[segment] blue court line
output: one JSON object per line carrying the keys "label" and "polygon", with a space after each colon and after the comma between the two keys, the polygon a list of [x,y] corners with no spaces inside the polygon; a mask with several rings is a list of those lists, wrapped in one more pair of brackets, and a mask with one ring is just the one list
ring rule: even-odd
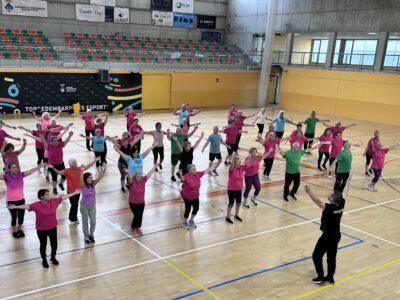
{"label": "blue court line", "polygon": [[[257,276],[263,274],[276,270],[284,268],[307,260],[312,259],[312,256],[302,257],[302,258],[291,261],[269,268],[264,269],[251,273],[237,277],[215,284],[211,286],[207,287],[207,289],[211,290],[240,281]],[[188,297],[200,294],[204,292],[204,290],[196,290],[177,297],[172,298],[175,300],[188,298]],[[340,247],[339,246],[338,250],[342,250],[346,248],[352,247],[362,243],[363,241],[360,240]]]}

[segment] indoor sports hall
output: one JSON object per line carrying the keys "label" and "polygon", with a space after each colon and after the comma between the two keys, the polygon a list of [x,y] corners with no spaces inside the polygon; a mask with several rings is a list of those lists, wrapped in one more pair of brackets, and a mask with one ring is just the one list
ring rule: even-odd
{"label": "indoor sports hall", "polygon": [[400,34],[400,1],[288,0],[3,0],[0,16],[0,136],[0,299],[397,299],[400,291],[400,129]]}

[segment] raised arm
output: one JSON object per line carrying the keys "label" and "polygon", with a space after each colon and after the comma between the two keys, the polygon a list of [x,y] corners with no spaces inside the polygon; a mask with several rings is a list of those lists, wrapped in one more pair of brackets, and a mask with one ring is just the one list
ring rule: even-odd
{"label": "raised arm", "polygon": [[158,167],[159,167],[159,164],[155,164],[152,168],[153,169],[150,169],[146,175],[147,178],[150,178]]}
{"label": "raised arm", "polygon": [[324,122],[322,122],[323,125],[327,128],[333,127],[331,125],[327,124]]}
{"label": "raised arm", "polygon": [[104,176],[106,171],[106,167],[105,165],[102,171],[101,170],[99,174],[94,181],[94,183],[92,184],[97,185],[99,183]]}
{"label": "raised arm", "polygon": [[64,142],[64,148],[66,146],[71,139],[73,135],[73,133],[71,130],[68,135],[68,136]]}
{"label": "raised arm", "polygon": [[19,155],[23,153],[26,148],[27,141],[24,137],[23,142],[23,143],[20,149],[18,151],[17,149],[17,154]]}
{"label": "raised arm", "polygon": [[121,157],[126,161],[129,159],[129,156],[123,153],[120,149],[115,146],[114,147],[114,148]]}
{"label": "raised arm", "polygon": [[3,126],[7,128],[14,129],[16,130],[18,127],[16,126],[12,126],[8,125],[5,123],[3,122],[5,121],[0,121],[0,122]]}
{"label": "raised arm", "polygon": [[398,143],[388,148],[390,150],[394,150],[398,148],[399,148],[400,144],[400,142],[398,142]]}
{"label": "raised arm", "polygon": [[75,192],[68,194],[61,195],[61,200],[63,201],[67,199],[68,199],[73,196],[81,193],[81,189],[76,190]]}
{"label": "raised arm", "polygon": [[356,126],[357,124],[354,123],[346,126],[345,127],[346,129],[349,128]]}
{"label": "raised arm", "polygon": [[23,172],[24,176],[25,177],[30,175],[34,173],[44,166],[44,165],[42,162],[41,164],[29,170]]}
{"label": "raised arm", "polygon": [[143,151],[143,158],[144,158],[155,148],[155,144],[154,144],[148,148],[144,153]]}
{"label": "raised arm", "polygon": [[98,159],[97,158],[91,162],[87,165],[86,166],[84,165],[81,166],[82,172],[83,174],[83,172],[88,170],[89,169],[95,164]]}
{"label": "raised arm", "polygon": [[21,125],[19,126],[18,127],[18,128],[25,131],[30,134],[33,134],[33,130],[31,130]]}
{"label": "raised arm", "polygon": [[181,144],[179,142],[175,136],[171,136],[171,140],[176,143],[177,146],[181,154],[183,152],[183,148]]}
{"label": "raised arm", "polygon": [[205,174],[206,174],[212,171],[217,167],[218,163],[219,162],[214,162],[211,166],[203,171],[204,173]]}
{"label": "raised arm", "polygon": [[191,130],[193,131],[189,133],[188,138],[189,138],[197,131],[198,127],[199,126],[195,126],[193,130]]}
{"label": "raised arm", "polygon": [[59,110],[55,116],[53,116],[53,119],[55,119],[59,117],[62,113],[62,110]]}
{"label": "raised arm", "polygon": [[305,186],[305,191],[309,196],[312,201],[319,207],[322,209],[326,208],[325,207],[324,203],[316,196],[314,194],[311,190],[310,186],[308,185]]}
{"label": "raised arm", "polygon": [[89,137],[82,134],[79,135],[79,136],[88,140],[92,140],[93,138],[94,137]]}
{"label": "raised arm", "polygon": [[193,150],[195,150],[197,148],[204,136],[204,132],[202,132],[199,139],[197,140],[193,146]]}
{"label": "raised arm", "polygon": [[107,112],[106,115],[104,116],[106,116],[104,120],[104,124],[105,126],[108,122],[109,118],[109,114]]}
{"label": "raised arm", "polygon": [[201,112],[200,108],[199,110],[193,110],[190,114],[190,116],[194,116],[200,113]]}

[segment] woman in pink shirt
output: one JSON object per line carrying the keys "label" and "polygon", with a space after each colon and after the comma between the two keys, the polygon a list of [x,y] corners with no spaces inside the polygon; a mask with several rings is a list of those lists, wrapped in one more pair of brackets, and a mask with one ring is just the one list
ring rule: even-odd
{"label": "woman in pink shirt", "polygon": [[243,206],[247,208],[251,208],[250,207],[247,202],[247,199],[250,192],[252,186],[254,186],[255,191],[253,197],[250,198],[255,207],[257,205],[256,198],[261,191],[261,187],[259,177],[259,170],[260,164],[263,159],[267,158],[270,153],[275,150],[271,149],[262,155],[259,154],[256,148],[253,147],[249,149],[249,156],[245,158],[244,165],[246,166],[244,180],[245,178],[245,191],[243,195],[244,199]]}
{"label": "woman in pink shirt", "polygon": [[[44,157],[44,144],[40,141],[43,140],[46,132],[47,131],[43,129],[43,125],[41,123],[37,123],[36,126],[36,130],[31,130],[23,126],[19,126],[18,128],[25,131],[34,137],[38,139],[37,140],[35,139],[35,147],[37,155],[37,165],[41,164],[42,162],[46,162],[47,164],[47,158]],[[40,174],[40,169],[39,172]]]}
{"label": "woman in pink shirt", "polygon": [[378,143],[380,143],[379,132],[380,131],[374,131],[374,137],[369,140],[367,144],[366,148],[363,154],[366,158],[365,173],[366,176],[370,176],[368,175],[373,174],[372,168],[370,168],[370,163],[373,158],[373,156],[375,152],[375,148],[376,148]]}
{"label": "woman in pink shirt", "polygon": [[56,258],[56,253],[58,244],[57,239],[57,225],[58,225],[56,213],[58,207],[61,202],[82,191],[78,190],[71,194],[63,195],[53,198],[51,198],[47,189],[40,189],[38,192],[39,201],[26,205],[16,206],[11,204],[7,207],[10,209],[15,209],[33,211],[36,215],[36,227],[37,233],[40,243],[40,253],[42,260],[42,266],[45,268],[50,268],[46,258],[47,238],[50,238],[51,252],[51,262],[55,265],[60,264]]}
{"label": "woman in pink shirt", "polygon": [[228,123],[233,120],[234,116],[238,114],[239,112],[236,108],[235,104],[234,106],[233,104],[230,109],[228,111]]}
{"label": "woman in pink shirt", "polygon": [[[199,209],[199,192],[201,184],[201,177],[206,173],[211,172],[215,168],[216,164],[211,167],[207,168],[206,170],[197,172],[195,164],[188,165],[188,173],[181,177],[183,183],[182,187],[181,196],[184,201],[185,205],[184,220],[182,226],[185,229],[189,230],[191,227],[196,228],[196,223],[195,225],[194,219]],[[189,218],[190,212],[191,214],[190,221]]]}
{"label": "woman in pink shirt", "polygon": [[[57,137],[51,137],[49,142],[45,140],[44,141],[45,148],[48,150],[48,163],[54,167],[49,169],[52,178],[53,194],[56,195],[58,194],[57,189],[57,174],[54,169],[60,171],[65,170],[65,167],[63,159],[63,149],[68,143],[72,137],[73,133],[74,132],[70,131],[68,136],[64,142]],[[65,189],[63,184],[66,178],[65,175],[62,175],[58,186],[63,192]]]}
{"label": "woman in pink shirt", "polygon": [[[25,204],[24,193],[24,177],[28,176],[32,174],[38,170],[42,165],[36,167],[22,173],[19,168],[14,162],[9,165],[9,173],[0,174],[0,180],[4,180],[6,185],[6,199],[7,205],[21,206]],[[22,226],[24,221],[24,211],[19,211],[15,209],[9,209],[11,217],[12,234],[14,238],[20,238],[26,236],[22,230]]]}
{"label": "woman in pink shirt", "polygon": [[[51,124],[51,120],[54,119],[55,119],[61,115],[62,111],[60,110],[57,114],[53,116],[53,119],[51,116],[49,112],[43,112],[41,116],[41,118],[37,118],[41,124],[42,124],[44,129],[48,129],[49,128]],[[35,112],[33,112],[33,115],[36,116]]]}
{"label": "woman in pink shirt", "polygon": [[132,221],[131,228],[134,234],[142,235],[141,228],[143,215],[145,204],[145,186],[147,181],[152,175],[156,169],[158,165],[154,165],[152,169],[144,176],[136,172],[133,177],[130,176],[128,171],[128,182],[130,187],[129,198],[129,205],[133,215],[133,219]]}
{"label": "woman in pink shirt", "polygon": [[[87,109],[87,112],[81,116],[81,119],[84,121],[85,125],[85,135],[86,137],[90,137],[90,135],[94,136],[94,124],[95,120],[98,116],[102,116],[103,114],[98,115],[95,113],[93,113],[91,109]],[[91,146],[90,140],[86,140],[86,147],[88,151],[92,151]]]}
{"label": "woman in pink shirt", "polygon": [[11,163],[15,163],[19,169],[19,161],[18,156],[23,153],[26,147],[26,139],[23,139],[23,143],[22,147],[18,150],[14,152],[14,145],[10,143],[6,143],[2,145],[4,146],[0,149],[0,152],[2,156],[4,164],[4,170],[5,172],[9,172],[9,166]]}
{"label": "woman in pink shirt", "polygon": [[264,152],[269,154],[264,158],[264,170],[263,174],[265,180],[270,180],[269,176],[272,169],[273,164],[276,153],[276,149],[278,145],[279,145],[281,140],[280,139],[276,137],[276,135],[274,131],[268,133],[265,140],[259,140],[259,141],[264,147]]}
{"label": "woman in pink shirt", "polygon": [[145,113],[138,113],[134,111],[132,107],[130,107],[126,113],[124,115],[126,119],[127,123],[127,130],[129,131],[130,126],[132,126],[134,122],[138,115],[139,116]]}
{"label": "woman in pink shirt", "polygon": [[[342,134],[341,132],[337,132],[335,136],[332,138],[331,142],[331,146],[329,162],[331,164],[329,165],[331,168],[332,163],[333,163],[343,147],[344,141],[342,138]],[[337,170],[337,165],[336,163],[335,170],[335,174]]]}
{"label": "woman in pink shirt", "polygon": [[242,219],[238,216],[239,212],[241,203],[241,196],[243,188],[243,182],[244,174],[246,167],[245,165],[241,165],[240,157],[235,153],[232,159],[232,163],[229,169],[228,186],[228,197],[229,201],[227,209],[226,222],[233,224],[233,222],[231,219],[231,211],[234,204],[236,203],[235,209],[235,213],[234,217],[237,221],[242,222]]}
{"label": "woman in pink shirt", "polygon": [[[0,123],[0,150],[5,142],[5,138],[7,138],[19,141],[22,139],[18,138],[17,138],[10,135],[1,128],[4,126],[4,125]],[[12,129],[17,129],[17,127],[12,127]],[[10,127],[9,125],[8,127]]]}
{"label": "woman in pink shirt", "polygon": [[235,123],[239,131],[238,134],[236,141],[238,150],[239,148],[239,144],[241,139],[241,135],[243,132],[242,130],[244,126],[254,126],[251,124],[244,124],[244,121],[249,118],[253,117],[256,114],[248,115],[250,116],[245,116],[241,113],[243,112],[238,112],[238,113],[234,118]]}
{"label": "woman in pink shirt", "polygon": [[302,131],[301,130],[299,131],[295,131],[295,135],[291,135],[289,139],[290,145],[292,148],[293,143],[300,143],[298,144],[302,145],[307,141],[311,141],[315,140],[313,138],[309,138],[305,137]]}
{"label": "woman in pink shirt", "polygon": [[[134,139],[137,136],[143,133],[144,131],[142,127],[138,124],[139,122],[139,120],[135,118],[133,123],[129,128],[129,130],[128,130],[131,137],[132,138]],[[139,140],[135,145],[135,149],[140,153],[141,145],[141,140]]]}
{"label": "woman in pink shirt", "polygon": [[374,148],[372,163],[371,167],[373,171],[374,177],[371,182],[368,186],[368,190],[372,192],[377,192],[375,186],[381,176],[383,168],[384,168],[385,155],[391,150],[397,149],[400,144],[400,142],[393,146],[388,148],[383,148],[381,143],[379,141]]}
{"label": "woman in pink shirt", "polygon": [[332,131],[328,128],[326,128],[323,134],[318,139],[320,143],[320,145],[318,149],[319,154],[318,161],[318,170],[323,171],[321,167],[322,158],[325,157],[322,167],[326,170],[326,163],[328,162],[329,158],[329,151],[332,139],[331,136]]}
{"label": "woman in pink shirt", "polygon": [[[168,136],[170,132],[169,128],[167,131],[163,131],[162,128],[162,124],[158,121],[155,125],[156,130],[150,131],[145,131],[144,134],[151,135],[153,136],[153,143],[155,146],[153,149],[153,155],[154,165],[158,164],[158,168],[154,170],[159,171],[158,169],[162,170],[162,163],[164,159],[164,146],[163,142],[164,136]],[[158,157],[160,157],[160,161],[158,163]]]}
{"label": "woman in pink shirt", "polygon": [[228,154],[226,158],[224,163],[226,166],[231,163],[232,154],[237,152],[238,150],[238,146],[237,139],[239,134],[244,133],[248,133],[245,131],[241,131],[236,125],[235,121],[230,121],[228,126],[224,127],[222,131],[218,131],[221,133],[225,133],[226,134],[226,138],[225,143],[231,147],[227,147]]}
{"label": "woman in pink shirt", "polygon": [[329,125],[323,122],[322,124],[326,127],[330,129],[332,134],[333,139],[335,137],[337,133],[343,133],[345,129],[347,129],[351,127],[356,126],[356,124],[352,124],[347,126],[342,126],[341,122],[339,121],[337,121],[334,126],[330,125]]}

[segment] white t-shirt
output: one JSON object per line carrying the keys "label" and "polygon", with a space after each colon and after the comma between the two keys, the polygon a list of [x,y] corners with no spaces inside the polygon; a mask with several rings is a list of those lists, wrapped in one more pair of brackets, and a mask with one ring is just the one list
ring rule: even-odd
{"label": "white t-shirt", "polygon": [[264,114],[260,112],[257,114],[257,116],[256,123],[259,124],[265,124],[265,112]]}

